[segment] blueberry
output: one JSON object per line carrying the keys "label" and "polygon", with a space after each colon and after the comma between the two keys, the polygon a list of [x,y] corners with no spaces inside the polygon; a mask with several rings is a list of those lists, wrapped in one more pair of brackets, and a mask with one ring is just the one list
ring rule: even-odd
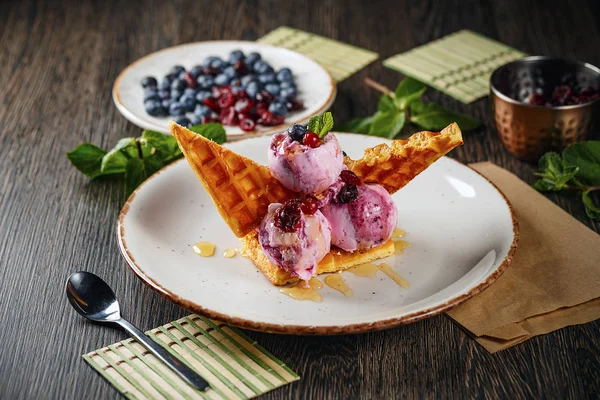
{"label": "blueberry", "polygon": [[214,60],[213,59],[209,65],[214,68],[219,69],[223,68],[224,64],[223,60],[217,57]]}
{"label": "blueberry", "polygon": [[172,73],[168,73],[170,74],[165,75],[164,79],[168,81],[170,83],[178,77],[178,74]]}
{"label": "blueberry", "polygon": [[195,115],[190,118],[190,125],[192,126],[201,124],[201,117],[195,116]]}
{"label": "blueberry", "polygon": [[170,71],[170,74],[175,74],[173,75],[178,76],[183,72],[185,72],[185,68],[183,66],[179,65],[176,65],[172,67]]}
{"label": "blueberry", "polygon": [[211,89],[212,86],[214,86],[214,81],[212,77],[208,75],[200,75],[197,79],[197,85],[198,83],[200,89]]}
{"label": "blueberry", "polygon": [[267,74],[262,74],[258,76],[259,81],[266,84],[267,83],[275,82],[276,80],[275,76],[274,74],[266,73]]}
{"label": "blueberry", "polygon": [[269,64],[262,60],[258,60],[260,61],[255,62],[253,66],[253,70],[259,74],[263,74],[267,72],[270,67]]}
{"label": "blueberry", "polygon": [[207,57],[202,63],[202,66],[205,67],[211,66],[210,65],[211,63],[216,60],[220,58],[215,56],[209,56],[211,57]]}
{"label": "blueberry", "polygon": [[170,91],[166,90],[160,90],[159,92],[158,90],[158,95],[161,100],[168,99],[170,99],[171,95]]}
{"label": "blueberry", "polygon": [[220,86],[222,85],[226,85],[229,83],[230,79],[227,75],[223,74],[220,74],[215,77],[214,82],[215,84]]}
{"label": "blueberry", "polygon": [[257,79],[257,76],[253,74],[249,74],[244,76],[241,78],[241,83],[244,87],[248,85],[248,83]]}
{"label": "blueberry", "polygon": [[229,62],[233,64],[237,61],[241,59],[243,60],[245,56],[244,57],[244,53],[240,50],[233,50],[235,51],[231,52],[229,59]]}
{"label": "blueberry", "polygon": [[295,89],[296,87],[293,81],[284,81],[280,83],[281,90],[282,89],[293,88]]}
{"label": "blueberry", "polygon": [[171,84],[171,89],[174,90],[178,90],[183,91],[186,87],[187,86],[183,80],[179,79],[175,79]]}
{"label": "blueberry", "polygon": [[144,93],[143,101],[146,102],[152,100],[161,100],[157,92],[152,90],[146,90]]}
{"label": "blueberry", "polygon": [[190,112],[194,110],[196,104],[196,100],[194,95],[192,94],[184,94],[180,99],[179,101],[183,106],[186,112]]}
{"label": "blueberry", "polygon": [[183,93],[186,94],[190,94],[194,96],[196,95],[197,91],[195,89],[191,88],[186,88]]}
{"label": "blueberry", "polygon": [[234,67],[232,66],[228,66],[223,70],[223,74],[227,76],[230,79],[232,79],[236,77],[237,75],[237,73]]}
{"label": "blueberry", "polygon": [[161,105],[162,103],[162,107],[166,110],[165,111],[169,110],[170,106],[174,101],[171,99],[163,99]]}
{"label": "blueberry", "polygon": [[250,97],[256,97],[256,96],[261,89],[261,85],[259,82],[255,81],[251,81],[246,87],[246,91]]}
{"label": "blueberry", "polygon": [[160,100],[152,100],[145,102],[144,106],[147,113],[152,116],[162,116],[166,115],[166,111],[162,106]]}
{"label": "blueberry", "polygon": [[175,101],[179,100],[180,98],[183,94],[183,92],[178,90],[171,90],[171,99],[173,99]]}
{"label": "blueberry", "polygon": [[245,59],[245,63],[248,65],[252,65],[256,63],[257,61],[261,60],[261,56],[259,53],[255,52],[250,52]]}
{"label": "blueberry", "polygon": [[191,75],[195,78],[197,78],[202,72],[203,66],[199,65],[195,65],[190,71]]}
{"label": "blueberry", "polygon": [[297,95],[297,91],[295,88],[289,87],[291,88],[281,89],[280,96],[285,99],[287,100],[291,100],[295,98]]}
{"label": "blueberry", "polygon": [[265,90],[276,96],[280,93],[280,89],[279,85],[272,83],[268,83],[270,84],[265,85]]}
{"label": "blueberry", "polygon": [[303,125],[296,124],[292,124],[287,130],[287,132],[291,139],[295,141],[302,142],[307,130]]}
{"label": "blueberry", "polygon": [[196,93],[196,101],[199,103],[203,103],[204,99],[212,96],[212,93],[209,91],[200,91]]}
{"label": "blueberry", "polygon": [[291,70],[289,68],[285,67],[285,68],[280,69],[277,74],[277,77],[278,81],[282,82],[287,81],[292,81],[293,78]]}
{"label": "blueberry", "polygon": [[177,101],[175,101],[170,105],[169,110],[169,114],[173,116],[181,116],[185,114],[185,112],[183,104]]}
{"label": "blueberry", "polygon": [[157,81],[155,77],[151,76],[147,76],[142,79],[141,84],[143,88],[152,87],[156,87],[157,85]]}
{"label": "blueberry", "polygon": [[275,101],[270,104],[268,110],[274,115],[283,116],[287,115],[288,112],[286,104],[282,102]]}
{"label": "blueberry", "polygon": [[158,89],[161,90],[170,90],[171,82],[171,81],[166,78],[164,78],[158,85]]}
{"label": "blueberry", "polygon": [[209,116],[212,112],[213,111],[206,106],[204,105],[197,105],[194,111],[194,115],[200,117],[205,116]]}
{"label": "blueberry", "polygon": [[192,126],[191,125],[191,120],[184,116],[180,116],[180,117],[175,119],[175,122],[180,125],[186,127]]}

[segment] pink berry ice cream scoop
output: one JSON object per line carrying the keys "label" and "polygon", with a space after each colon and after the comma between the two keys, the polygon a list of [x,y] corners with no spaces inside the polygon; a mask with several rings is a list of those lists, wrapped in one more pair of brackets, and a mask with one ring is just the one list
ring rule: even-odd
{"label": "pink berry ice cream scoop", "polygon": [[[342,179],[330,188],[329,201],[323,205],[321,210],[323,214],[330,222],[332,229],[332,244],[348,252],[368,250],[385,242],[390,238],[397,223],[397,211],[390,194],[382,186],[375,184],[360,184],[356,185],[344,182]],[[353,173],[344,171],[348,176],[352,175],[358,179]]]}
{"label": "pink berry ice cream scoop", "polygon": [[279,267],[292,273],[305,281],[310,279],[315,273],[317,265],[330,250],[331,240],[331,227],[328,221],[320,211],[316,210],[316,204],[312,215],[307,214],[302,210],[313,208],[302,206],[299,200],[292,200],[282,204],[274,203],[270,205],[269,209],[258,230],[258,238],[263,251],[267,258]]}
{"label": "pink berry ice cream scoop", "polygon": [[331,132],[320,138],[313,132],[308,132],[302,125],[292,125],[287,132],[273,135],[268,152],[268,161],[272,175],[282,184],[290,190],[304,194],[316,194],[325,190],[335,182],[343,168],[343,154],[336,138]]}

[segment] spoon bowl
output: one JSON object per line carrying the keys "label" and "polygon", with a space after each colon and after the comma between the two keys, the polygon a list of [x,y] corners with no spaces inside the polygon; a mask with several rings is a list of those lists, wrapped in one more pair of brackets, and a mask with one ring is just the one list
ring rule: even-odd
{"label": "spoon bowl", "polygon": [[100,322],[115,322],[121,318],[119,305],[115,294],[108,284],[96,275],[84,271],[80,271],[71,275],[67,281],[66,292],[68,300],[78,313],[84,317],[93,321]]}

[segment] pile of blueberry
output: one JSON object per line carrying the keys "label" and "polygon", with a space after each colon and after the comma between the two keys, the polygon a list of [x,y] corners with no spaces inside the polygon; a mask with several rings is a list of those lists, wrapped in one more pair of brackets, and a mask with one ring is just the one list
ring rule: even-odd
{"label": "pile of blueberry", "polygon": [[282,124],[288,112],[303,109],[303,104],[297,97],[297,90],[291,70],[285,67],[276,72],[272,66],[262,59],[259,53],[253,52],[246,55],[241,50],[234,50],[226,61],[218,57],[209,57],[189,70],[179,65],[172,67],[169,73],[159,82],[152,76],[145,77],[141,83],[144,90],[144,102],[146,113],[156,117],[172,116],[179,125],[188,126],[209,122],[218,122],[230,126],[238,126],[245,131],[253,131],[256,125],[274,126]]}

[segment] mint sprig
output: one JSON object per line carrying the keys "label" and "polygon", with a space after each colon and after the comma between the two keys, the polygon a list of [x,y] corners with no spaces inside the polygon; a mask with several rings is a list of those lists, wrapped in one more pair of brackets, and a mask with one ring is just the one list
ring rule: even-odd
{"label": "mint sprig", "polygon": [[[144,129],[141,136],[136,138],[130,137],[119,140],[113,149],[106,151],[88,143],[83,143],[67,154],[67,157],[78,170],[92,179],[108,176],[112,176],[123,179],[125,195],[128,196],[146,179],[160,169],[183,156],[176,139],[172,136]],[[226,141],[226,134],[224,128],[219,123],[208,123],[191,127],[190,130],[220,144]]]}
{"label": "mint sprig", "polygon": [[326,112],[319,116],[315,116],[310,119],[306,130],[316,133],[320,138],[322,138],[333,129],[334,123],[333,117],[331,112]]}
{"label": "mint sprig", "polygon": [[562,155],[554,152],[548,152],[541,157],[538,163],[538,171],[535,175],[540,178],[532,186],[539,191],[580,191],[582,200],[587,214],[591,219],[600,220],[600,207],[593,202],[593,192],[600,190],[600,141],[589,141],[572,144],[563,151]]}
{"label": "mint sprig", "polygon": [[386,87],[368,78],[365,81],[368,85],[383,93],[377,104],[377,110],[372,116],[352,120],[342,126],[339,130],[344,131],[383,137],[392,139],[400,135],[407,123],[411,123],[423,129],[430,130],[440,130],[455,121],[464,131],[475,129],[481,125],[480,121],[472,117],[454,112],[436,104],[423,102],[421,98],[427,89],[426,85],[414,79],[407,77],[401,81],[393,92]]}

